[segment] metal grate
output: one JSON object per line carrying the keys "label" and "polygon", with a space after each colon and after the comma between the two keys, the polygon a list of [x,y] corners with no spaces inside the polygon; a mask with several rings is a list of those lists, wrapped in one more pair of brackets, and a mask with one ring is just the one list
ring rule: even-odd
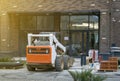
{"label": "metal grate", "polygon": [[50,50],[49,48],[29,48],[28,51],[29,54],[49,54]]}

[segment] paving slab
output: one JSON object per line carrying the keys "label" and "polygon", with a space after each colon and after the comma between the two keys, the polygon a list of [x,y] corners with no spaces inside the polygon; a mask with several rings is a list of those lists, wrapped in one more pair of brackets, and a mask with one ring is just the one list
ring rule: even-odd
{"label": "paving slab", "polygon": [[[0,81],[73,81],[73,79],[67,70],[65,70],[61,72],[57,72],[54,70],[43,70],[33,71],[35,72],[28,71],[26,67],[19,69],[0,69]],[[118,72],[93,72],[96,74],[104,76],[107,76],[107,79],[104,81],[120,81],[120,70],[116,71]],[[80,58],[76,58],[75,61],[75,62],[71,68],[68,70],[81,70],[83,67],[80,66]]]}

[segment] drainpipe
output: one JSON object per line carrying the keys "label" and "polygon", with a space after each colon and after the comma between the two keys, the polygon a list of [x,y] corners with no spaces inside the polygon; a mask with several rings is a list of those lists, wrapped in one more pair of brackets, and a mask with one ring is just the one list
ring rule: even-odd
{"label": "drainpipe", "polygon": [[112,30],[111,32],[112,23],[111,19],[112,13],[112,0],[109,0],[109,51],[111,46],[111,42],[112,38],[111,40],[111,36]]}

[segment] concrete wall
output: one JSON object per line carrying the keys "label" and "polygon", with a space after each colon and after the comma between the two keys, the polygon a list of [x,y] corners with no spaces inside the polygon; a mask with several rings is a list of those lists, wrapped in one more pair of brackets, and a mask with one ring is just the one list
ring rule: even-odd
{"label": "concrete wall", "polygon": [[[64,11],[68,11],[68,12],[76,10],[90,10],[95,9],[100,10],[101,14],[100,12],[100,51],[103,52],[107,52],[109,51],[109,47],[111,43],[111,42],[115,41],[114,39],[119,37],[118,33],[110,32],[110,21],[109,21],[111,17],[110,16],[109,12],[110,6],[110,1],[108,0],[0,0],[0,32],[1,30],[0,35],[0,52],[3,54],[7,52],[12,53],[10,54],[14,55],[13,52],[15,52],[15,56],[18,52],[19,44],[18,45],[19,37],[19,30],[17,24],[14,24],[11,28],[10,26],[11,22],[10,24],[8,13],[11,12],[26,12],[30,13],[34,12],[38,13],[39,12],[47,12],[51,11],[52,12],[57,11],[59,12]],[[14,19],[12,19],[16,21],[18,20]],[[120,43],[116,41],[115,43]],[[114,37],[112,36],[114,33]],[[116,36],[118,37],[115,37]]]}

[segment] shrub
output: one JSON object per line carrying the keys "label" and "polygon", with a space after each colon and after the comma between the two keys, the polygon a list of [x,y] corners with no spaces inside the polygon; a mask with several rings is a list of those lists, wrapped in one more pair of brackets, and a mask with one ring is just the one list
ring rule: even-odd
{"label": "shrub", "polygon": [[0,62],[12,62],[11,58],[9,57],[3,57],[5,58],[0,58]]}
{"label": "shrub", "polygon": [[69,72],[74,80],[75,81],[102,81],[106,78],[98,75],[95,75],[90,72],[93,70],[87,70],[85,71],[80,72],[76,71],[69,71]]}

